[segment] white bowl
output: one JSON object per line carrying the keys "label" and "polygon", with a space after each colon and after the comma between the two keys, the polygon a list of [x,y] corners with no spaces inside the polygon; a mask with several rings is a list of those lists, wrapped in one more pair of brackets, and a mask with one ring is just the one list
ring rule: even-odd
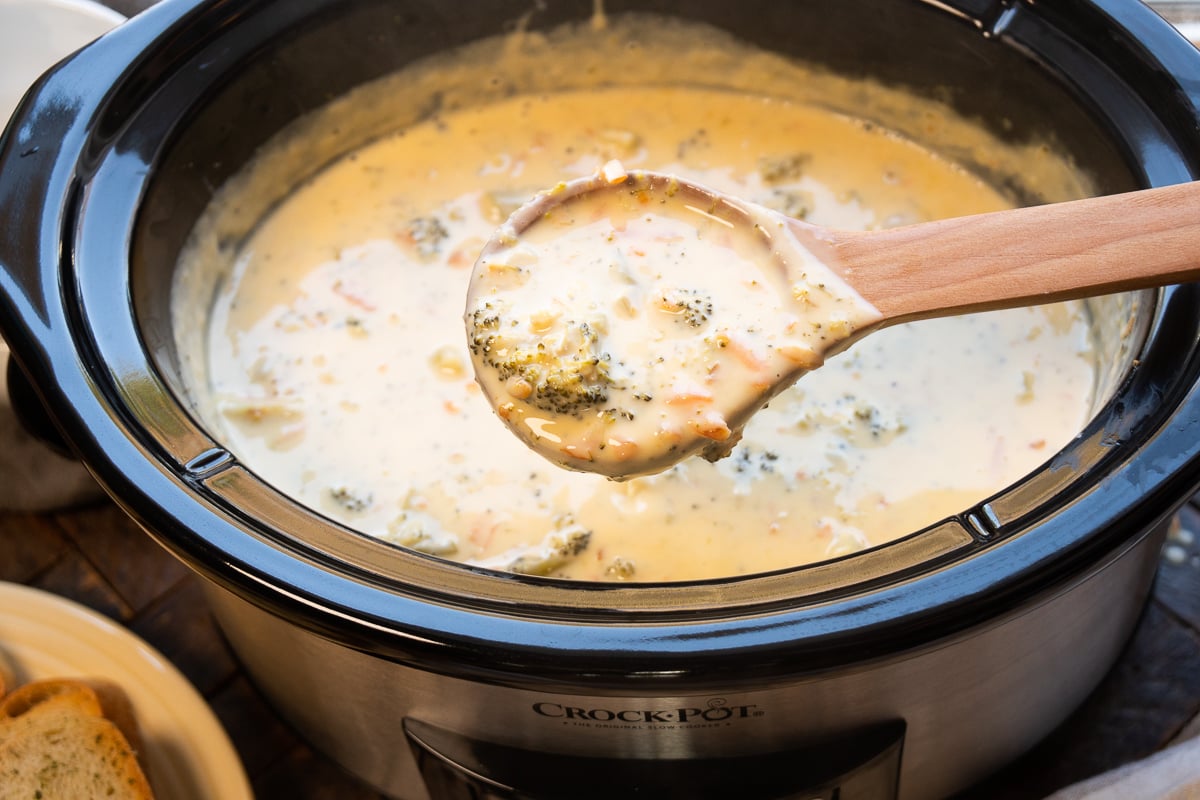
{"label": "white bowl", "polygon": [[157,795],[165,800],[253,800],[251,787],[235,748],[211,708],[182,673],[154,648],[126,629],[90,609],[41,590],[0,581],[0,676],[14,688],[26,682],[59,677],[99,679],[112,682],[123,689],[133,706],[144,746],[140,755]]}
{"label": "white bowl", "polygon": [[26,90],[40,75],[60,60],[122,22],[124,17],[111,9],[87,0],[0,0],[0,118],[6,123]]}

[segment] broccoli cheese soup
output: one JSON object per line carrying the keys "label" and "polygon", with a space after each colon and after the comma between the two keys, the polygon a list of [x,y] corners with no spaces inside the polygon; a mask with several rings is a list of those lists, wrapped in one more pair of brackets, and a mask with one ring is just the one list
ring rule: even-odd
{"label": "broccoli cheese soup", "polygon": [[475,376],[498,415],[534,450],[560,466],[619,479],[659,472],[697,452],[712,461],[729,454],[746,419],[780,389],[842,347],[856,330],[881,319],[879,312],[799,242],[780,213],[716,196],[675,176],[628,171],[614,159],[593,176],[549,189],[518,211],[492,236],[472,271],[465,320]]}
{"label": "broccoli cheese soup", "polygon": [[[713,463],[693,458],[659,474],[618,482],[553,466],[523,445],[498,420],[473,377],[462,315],[471,268],[490,233],[538,189],[593,172],[609,160],[682,176],[786,213],[837,228],[872,228],[1000,209],[1012,203],[971,171],[880,125],[783,92],[661,77],[688,73],[669,36],[661,39],[665,52],[647,56],[646,81],[624,72],[620,80],[504,90],[479,103],[447,104],[328,163],[246,225],[238,236],[201,224],[183,266],[177,297],[187,297],[199,274],[215,275],[212,301],[177,300],[207,313],[202,326],[179,310],[181,337],[205,328],[194,391],[229,450],[268,483],[348,527],[424,553],[500,570],[587,580],[673,581],[771,570],[846,555],[917,530],[990,495],[1038,466],[1079,431],[1090,409],[1095,373],[1082,306],[1057,305],[909,324],[875,333],[780,395],[750,421],[729,457]],[[579,71],[600,76],[611,61],[601,45],[579,49]],[[214,205],[217,215],[251,206],[246,183],[226,189]],[[476,63],[481,75],[521,56],[511,40]],[[681,316],[705,314],[704,301],[667,297]],[[927,130],[942,124],[930,116],[914,126]]]}

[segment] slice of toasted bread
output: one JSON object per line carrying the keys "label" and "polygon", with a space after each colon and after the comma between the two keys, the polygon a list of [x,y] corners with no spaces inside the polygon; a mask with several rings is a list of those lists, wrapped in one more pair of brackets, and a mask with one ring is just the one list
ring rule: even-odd
{"label": "slice of toasted bread", "polygon": [[94,798],[149,800],[153,795],[146,777],[128,740],[115,723],[103,715],[100,699],[91,687],[82,681],[54,680],[31,683],[17,689],[0,701],[0,800],[27,800],[34,797],[44,800],[87,800]]}
{"label": "slice of toasted bread", "polygon": [[[140,754],[144,753],[144,744],[133,706],[127,694],[117,683],[99,679],[89,678],[84,681],[95,693],[99,702],[102,715],[116,725],[136,753]],[[143,770],[146,766],[142,761]]]}
{"label": "slice of toasted bread", "polygon": [[81,681],[68,679],[51,679],[28,683],[16,689],[0,700],[0,730],[5,721],[19,717],[36,707],[71,707],[82,713],[98,716],[103,715],[99,698],[94,690],[87,684]]}

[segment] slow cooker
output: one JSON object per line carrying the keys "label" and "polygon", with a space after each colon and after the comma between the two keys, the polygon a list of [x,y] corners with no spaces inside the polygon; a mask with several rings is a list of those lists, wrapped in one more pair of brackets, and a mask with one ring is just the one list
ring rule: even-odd
{"label": "slow cooker", "polygon": [[[467,5],[398,0],[166,0],[62,63],[31,90],[0,142],[0,329],[13,351],[12,378],[28,426],[67,444],[147,533],[204,577],[223,632],[266,696],[312,744],[381,791],[401,798],[716,797],[932,798],[952,794],[1017,756],[1060,722],[1099,681],[1135,625],[1151,584],[1167,519],[1200,485],[1200,290],[1187,284],[1129,297],[1136,313],[1116,338],[1106,403],[1071,443],[1018,484],[925,530],[855,556],[759,575],[672,584],[590,584],[498,574],[422,556],[342,528],[259,481],[203,426],[186,401],[169,314],[172,277],[181,246],[211,197],[270,137],[308,112],[420,57],[521,24],[536,29],[590,16],[592,0],[479,0]],[[702,2],[607,0],[606,14],[638,9],[704,21],[753,44],[841,73],[936,97],[1014,141],[1046,132],[1106,192],[1192,180],[1200,171],[1200,54],[1151,10],[1131,0],[888,0]]]}

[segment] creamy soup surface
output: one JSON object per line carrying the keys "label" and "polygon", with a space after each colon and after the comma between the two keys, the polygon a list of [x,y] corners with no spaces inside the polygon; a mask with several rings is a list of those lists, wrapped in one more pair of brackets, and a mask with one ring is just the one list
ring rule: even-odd
{"label": "creamy soup surface", "polygon": [[1077,305],[1061,305],[907,324],[874,334],[805,377],[753,418],[732,454],[714,464],[694,457],[663,473],[619,483],[557,468],[525,447],[495,416],[473,378],[463,320],[468,277],[483,242],[513,209],[536,191],[618,159],[626,166],[675,173],[813,222],[840,228],[871,228],[999,209],[1008,201],[974,175],[886,130],[812,105],[694,85],[650,85],[539,92],[442,112],[363,147],[313,176],[267,215],[241,244],[215,298],[206,340],[207,386],[231,451],[266,482],[347,526],[418,551],[496,569],[590,580],[671,581],[767,571],[849,554],[917,530],[980,500],[1035,468],[1074,436],[1087,418],[1094,382],[1086,319]]}

